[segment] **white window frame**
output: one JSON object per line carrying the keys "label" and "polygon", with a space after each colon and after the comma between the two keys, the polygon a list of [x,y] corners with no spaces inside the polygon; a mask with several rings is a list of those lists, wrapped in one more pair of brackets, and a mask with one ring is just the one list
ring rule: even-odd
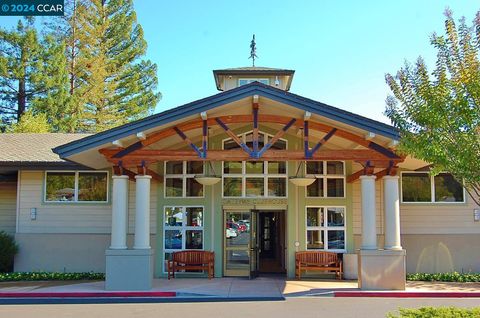
{"label": "white window frame", "polygon": [[[346,168],[345,161],[341,160],[320,160],[323,164],[323,174],[307,174],[307,165],[305,164],[304,170],[305,176],[310,177],[314,177],[318,179],[322,180],[324,193],[323,192],[323,196],[308,196],[307,186],[305,186],[305,198],[317,198],[340,199],[346,199]],[[339,197],[340,196],[328,196],[327,179],[343,179],[343,196]],[[343,166],[343,175],[339,174],[327,174],[327,162],[342,162]]]}
{"label": "white window frame", "polygon": [[[168,253],[173,253],[173,252],[186,250],[186,236],[185,234],[187,230],[202,230],[202,249],[197,249],[198,251],[205,250],[205,222],[207,218],[205,216],[205,207],[202,205],[165,205],[163,209],[163,240],[162,244],[163,252],[162,258],[164,261],[163,269],[163,273],[167,272],[166,268],[166,264],[165,254]],[[180,230],[182,234],[182,249],[165,249],[165,230]],[[182,226],[167,226],[165,220],[165,214],[167,208],[181,208],[183,215]],[[186,212],[187,208],[202,208],[202,226],[186,226]],[[188,273],[191,274],[198,274],[196,273]]]}
{"label": "white window frame", "polygon": [[[346,206],[321,205],[320,205],[306,205],[305,208],[305,250],[310,251],[321,250],[334,252],[341,253],[345,253],[347,249],[347,233],[346,229],[347,225],[347,211]],[[344,230],[344,249],[328,249],[328,230]],[[308,249],[308,230],[324,231],[324,238],[325,248],[321,249]],[[344,226],[328,226],[328,215],[327,208],[342,208],[344,211]],[[308,218],[308,213],[307,215],[308,208],[314,208],[318,209],[323,208],[324,210],[323,222],[324,226],[307,226]]]}
{"label": "white window frame", "polygon": [[[110,175],[109,171],[99,170],[45,170],[44,176],[43,203],[47,203],[47,204],[51,203],[74,204],[72,203],[79,204],[104,203],[109,203]],[[107,180],[106,189],[106,201],[79,201],[78,198],[79,173],[106,173]],[[74,201],[53,201],[47,200],[47,177],[48,173],[75,173],[74,196]]]}
{"label": "white window frame", "polygon": [[[261,83],[261,81],[266,81],[267,83],[268,84],[263,83],[261,84],[270,85],[270,79],[268,78],[239,78],[238,81],[238,86],[241,86],[249,84],[253,82],[257,81]],[[247,81],[247,83],[245,84],[240,84],[241,81]]]}
{"label": "white window frame", "polygon": [[[269,161],[264,161],[264,168],[263,173],[253,174],[246,174],[246,161],[242,161],[242,172],[233,174],[225,174],[224,169],[225,161],[222,161],[222,198],[288,198],[288,162],[281,160],[273,160],[270,162],[276,162],[280,161],[285,162],[286,167],[285,174],[269,174],[268,169]],[[224,177],[238,178],[242,178],[242,196],[224,196]],[[246,196],[246,178],[263,178],[264,182],[264,196]],[[268,178],[285,178],[285,196],[268,196]],[[273,135],[260,131],[259,130],[259,135],[262,134],[264,135],[264,141],[265,145],[268,142],[269,138],[273,138]],[[254,131],[251,130],[237,135],[242,141],[246,142],[246,136]],[[226,138],[222,140],[222,150],[224,149],[224,145],[225,141],[233,140],[230,138]],[[279,140],[284,141],[287,149],[288,149],[288,140],[280,138]]]}
{"label": "white window frame", "polygon": [[[205,187],[206,186],[202,185],[203,190],[202,191],[202,196],[187,196],[187,178],[194,178],[196,174],[187,174],[187,163],[192,161],[173,160],[169,160],[164,162],[164,198],[205,198]],[[166,180],[169,179],[174,179],[172,178],[182,179],[182,196],[167,196],[167,185]],[[167,168],[167,162],[175,162],[177,161],[182,161],[182,174],[166,174]],[[203,168],[202,173],[203,175],[205,172],[205,164],[203,164]]]}
{"label": "white window frame", "polygon": [[[463,192],[463,201],[453,201],[449,202],[445,201],[435,201],[435,185],[434,180],[435,176],[430,175],[428,171],[400,171],[400,195],[402,204],[448,204],[466,204],[466,192],[465,187],[462,186]],[[430,179],[430,201],[423,201],[425,202],[417,201],[419,202],[413,201],[403,201],[403,173],[412,174],[426,174]],[[443,173],[450,174],[448,172],[439,172]]]}

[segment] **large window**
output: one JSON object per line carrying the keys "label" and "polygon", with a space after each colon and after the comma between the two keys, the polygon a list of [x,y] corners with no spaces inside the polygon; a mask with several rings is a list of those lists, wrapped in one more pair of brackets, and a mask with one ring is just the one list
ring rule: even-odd
{"label": "large window", "polygon": [[44,202],[108,202],[108,172],[104,171],[47,171],[45,174],[45,192]]}
{"label": "large window", "polygon": [[165,260],[170,260],[172,252],[177,251],[194,249],[195,250],[200,250],[204,249],[204,235],[203,230],[204,226],[203,222],[204,218],[204,211],[203,207],[168,206],[164,208],[164,244]]}
{"label": "large window", "polygon": [[306,228],[307,250],[314,250],[319,249],[324,250],[329,250],[344,251],[346,246],[345,241],[345,207],[306,207]]}
{"label": "large window", "polygon": [[204,187],[194,179],[195,175],[204,173],[204,166],[202,162],[198,161],[167,161],[165,164],[165,197],[204,197]]}
{"label": "large window", "polygon": [[[223,197],[286,197],[287,193],[287,163],[284,161],[225,161],[223,164]],[[253,133],[252,131],[239,135],[239,138],[249,147],[253,147]],[[274,136],[259,131],[259,148],[263,147],[266,141],[270,141]],[[227,150],[240,148],[234,140],[230,139],[223,140],[223,149]],[[272,145],[271,149],[287,149],[287,140],[280,139]]]}
{"label": "large window", "polygon": [[451,174],[445,173],[441,173],[435,176],[431,176],[426,172],[401,172],[402,190],[402,202],[412,203],[423,202],[445,202],[465,202],[465,198],[463,186],[455,180]]}
{"label": "large window", "polygon": [[345,197],[345,173],[344,162],[340,161],[310,161],[306,163],[306,175],[316,177],[315,182],[308,186],[306,192],[306,197]]}

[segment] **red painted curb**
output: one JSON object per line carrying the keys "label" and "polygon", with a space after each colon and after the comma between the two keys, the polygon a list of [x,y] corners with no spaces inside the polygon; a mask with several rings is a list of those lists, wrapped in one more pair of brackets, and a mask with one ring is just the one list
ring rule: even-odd
{"label": "red painted curb", "polygon": [[92,297],[96,298],[119,297],[176,297],[176,292],[162,292],[157,292],[0,292],[0,298],[87,298]]}
{"label": "red painted curb", "polygon": [[334,297],[373,297],[396,298],[480,298],[480,292],[391,292],[387,291],[383,292],[355,291],[334,291]]}

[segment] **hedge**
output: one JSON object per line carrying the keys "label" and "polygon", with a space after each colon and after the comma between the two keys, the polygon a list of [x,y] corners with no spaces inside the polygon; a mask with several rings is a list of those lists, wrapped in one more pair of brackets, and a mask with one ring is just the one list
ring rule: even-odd
{"label": "hedge", "polygon": [[387,316],[389,318],[430,318],[434,317],[445,318],[461,318],[480,317],[480,307],[470,308],[446,307],[441,307],[437,308],[431,307],[422,307],[417,309],[399,308],[399,314],[388,313]]}
{"label": "hedge", "polygon": [[421,273],[407,274],[407,280],[412,281],[429,281],[452,282],[480,282],[480,273],[465,273],[452,272],[448,273]]}
{"label": "hedge", "polygon": [[49,272],[14,272],[12,273],[0,273],[0,282],[11,281],[59,281],[66,280],[64,281],[79,280],[105,280],[105,274],[103,273],[84,272],[80,273],[71,273]]}

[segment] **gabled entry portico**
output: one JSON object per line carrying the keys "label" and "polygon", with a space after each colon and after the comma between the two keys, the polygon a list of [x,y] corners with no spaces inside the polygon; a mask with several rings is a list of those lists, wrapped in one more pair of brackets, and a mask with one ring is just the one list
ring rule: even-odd
{"label": "gabled entry portico", "polygon": [[[62,157],[98,168],[113,167],[112,243],[107,252],[107,289],[149,289],[155,268],[155,276],[163,276],[163,264],[174,251],[186,249],[211,250],[215,252],[215,276],[228,275],[230,269],[224,266],[230,250],[225,241],[237,235],[247,233],[247,219],[240,217],[224,219],[224,211],[283,211],[284,223],[281,241],[285,244],[277,252],[281,267],[292,278],[294,274],[294,252],[308,249],[318,249],[344,253],[354,253],[353,228],[352,183],[360,178],[362,207],[361,214],[363,236],[359,254],[359,278],[362,288],[371,289],[386,288],[379,282],[397,280],[391,277],[392,264],[402,265],[394,255],[402,254],[399,237],[397,166],[405,159],[389,148],[399,136],[396,130],[389,126],[258,82],[253,82],[154,116],[63,146],[59,151]],[[380,179],[385,185],[385,250],[377,251],[375,189]],[[150,246],[150,181],[158,185],[158,192],[155,257]],[[128,184],[135,186],[134,241],[131,249],[127,248]],[[215,185],[203,186],[196,181],[196,176],[205,174],[208,161],[222,181]],[[310,186],[297,186],[287,180],[296,175],[295,171],[315,181]],[[254,248],[251,237],[244,252],[249,267],[259,258],[252,257]],[[268,242],[265,213],[263,219],[263,240]],[[266,244],[261,252],[272,254]],[[390,286],[396,289],[402,282]],[[182,273],[194,276],[200,273]]]}

